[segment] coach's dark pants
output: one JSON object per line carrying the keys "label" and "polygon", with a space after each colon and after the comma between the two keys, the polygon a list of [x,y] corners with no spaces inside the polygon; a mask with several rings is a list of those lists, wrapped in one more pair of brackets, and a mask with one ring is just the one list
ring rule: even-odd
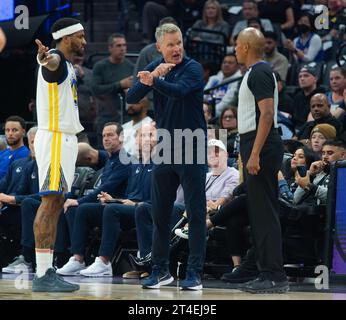
{"label": "coach's dark pants", "polygon": [[8,237],[15,241],[16,243],[19,242],[20,237],[21,233],[21,211],[20,207],[11,205],[5,203],[1,209],[0,214],[0,231]]}
{"label": "coach's dark pants", "polygon": [[102,227],[102,223],[103,211],[105,206],[100,203],[83,203],[76,207],[69,208],[66,215],[69,226],[71,239],[71,253],[74,254],[85,255],[85,248],[87,240],[88,232],[91,228],[96,227]]}
{"label": "coach's dark pants", "polygon": [[[152,248],[153,223],[152,216],[152,208],[151,204],[147,203],[143,203],[138,205],[135,212],[135,220],[136,226],[137,240],[140,256],[140,257],[144,257],[150,253]],[[172,229],[181,218],[183,213],[185,209],[185,205],[175,203],[173,208],[172,215],[170,223],[170,229]]]}
{"label": "coach's dark pants", "polygon": [[272,130],[269,134],[260,154],[260,172],[256,175],[249,175],[246,169],[246,165],[249,159],[257,132],[251,132],[240,136],[240,150],[242,159],[244,166],[244,176],[248,195],[247,199],[248,211],[252,234],[256,251],[257,265],[260,272],[269,276],[273,280],[282,278],[284,274],[283,267],[281,230],[279,218],[278,187],[278,180],[277,175],[282,163],[283,153],[283,145],[280,137],[276,130]]}
{"label": "coach's dark pants", "polygon": [[171,215],[176,195],[177,189],[180,183],[183,187],[184,193],[185,205],[188,217],[189,229],[189,250],[188,267],[202,273],[204,263],[206,242],[206,204],[205,187],[206,165],[169,165],[163,164],[154,167],[152,178],[152,187],[151,192],[152,202],[153,234],[152,261],[154,265],[159,265],[164,268],[168,268],[169,252],[169,245],[171,232],[170,227]]}
{"label": "coach's dark pants", "polygon": [[111,204],[103,205],[99,203],[84,203],[77,207],[75,214],[71,245],[71,252],[74,254],[84,255],[88,231],[94,227],[100,227],[102,230],[102,237],[98,255],[111,258],[116,248],[121,230],[128,230],[135,227],[135,211],[136,207],[122,204]]}

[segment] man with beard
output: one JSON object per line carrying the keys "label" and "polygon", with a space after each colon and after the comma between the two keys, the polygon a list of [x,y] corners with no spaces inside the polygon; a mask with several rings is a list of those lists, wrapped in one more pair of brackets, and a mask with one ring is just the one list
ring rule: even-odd
{"label": "man with beard", "polygon": [[323,204],[325,204],[327,200],[329,179],[330,177],[330,165],[339,160],[344,160],[346,157],[346,147],[343,141],[337,140],[328,140],[323,144],[322,151],[322,159],[312,163],[305,177],[301,177],[298,173],[296,180],[298,187],[295,192],[293,202],[296,203],[311,203],[311,197],[318,201]]}
{"label": "man with beard", "polygon": [[127,50],[127,44],[125,36],[122,34],[114,33],[109,36],[108,41],[108,50],[110,54],[108,57],[99,61],[94,65],[91,86],[93,92],[96,98],[97,104],[97,116],[95,121],[98,145],[102,145],[102,132],[105,123],[112,122],[123,123],[123,112],[122,97],[126,89],[130,88],[132,84],[132,77],[134,65],[130,60],[126,58]]}
{"label": "man with beard", "polygon": [[83,27],[78,20],[71,18],[62,18],[54,23],[51,30],[53,38],[56,42],[56,49],[50,50],[37,39],[38,50],[37,61],[39,65],[37,85],[37,109],[38,129],[35,139],[35,149],[36,159],[39,170],[39,184],[42,201],[35,218],[34,225],[36,260],[37,268],[32,287],[33,292],[71,292],[79,289],[78,285],[68,283],[58,276],[52,267],[53,257],[53,250],[56,236],[57,222],[64,203],[64,195],[70,191],[74,176],[75,166],[78,151],[78,147],[76,134],[83,130],[79,120],[77,90],[77,78],[71,61],[74,55],[83,53],[86,42]]}
{"label": "man with beard", "polygon": [[335,128],[338,136],[342,131],[342,124],[331,114],[330,110],[330,106],[326,95],[321,93],[317,93],[311,97],[310,104],[310,110],[313,120],[305,123],[301,130],[297,135],[298,140],[305,139],[309,139],[311,134],[312,130],[316,125],[326,123],[331,125]]}
{"label": "man with beard", "polygon": [[8,148],[0,152],[0,179],[5,176],[11,163],[16,160],[21,158],[25,158],[29,156],[30,151],[24,144],[23,140],[25,133],[25,120],[18,116],[11,116],[6,119],[5,124],[5,132],[6,140]]}
{"label": "man with beard", "polygon": [[123,125],[124,133],[124,142],[123,144],[125,151],[132,155],[135,155],[136,137],[136,133],[139,128],[143,125],[149,123],[153,121],[151,117],[147,116],[148,109],[149,105],[149,101],[147,97],[145,97],[136,104],[127,104],[127,112],[131,119],[131,120],[127,122]]}
{"label": "man with beard", "polygon": [[278,44],[278,36],[275,32],[269,31],[265,32],[264,33],[265,41],[264,54],[265,52],[264,60],[268,62],[271,66],[273,70],[274,71],[278,72],[283,82],[284,80],[285,83],[287,75],[288,71],[288,60],[283,54],[279,53],[277,48]]}

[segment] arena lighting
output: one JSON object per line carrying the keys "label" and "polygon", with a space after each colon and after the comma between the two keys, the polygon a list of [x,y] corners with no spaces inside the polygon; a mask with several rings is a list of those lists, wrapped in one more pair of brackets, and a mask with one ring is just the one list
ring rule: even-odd
{"label": "arena lighting", "polygon": [[33,42],[35,35],[43,23],[49,16],[49,14],[44,14],[46,15],[42,15],[29,18],[29,29],[19,29],[21,30],[16,29],[14,24],[14,20],[3,22],[0,23],[0,26],[3,30],[6,35],[7,39],[6,49],[11,49],[21,47],[28,45]]}
{"label": "arena lighting", "polygon": [[0,21],[4,21],[11,20],[14,18],[14,0],[1,0],[0,3]]}
{"label": "arena lighting", "polygon": [[69,4],[67,4],[56,8],[55,11],[62,11],[63,10],[68,9],[72,6]]}

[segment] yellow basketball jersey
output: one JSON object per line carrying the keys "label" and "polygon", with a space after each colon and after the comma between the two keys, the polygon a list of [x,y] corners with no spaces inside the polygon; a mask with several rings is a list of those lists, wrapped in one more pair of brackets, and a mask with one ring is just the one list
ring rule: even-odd
{"label": "yellow basketball jersey", "polygon": [[47,82],[44,78],[42,72],[42,66],[39,67],[38,76],[37,91],[36,102],[37,112],[38,128],[51,131],[72,134],[76,134],[84,129],[80,123],[78,109],[77,86],[77,80],[73,66],[68,60],[61,60],[61,63],[65,63],[67,68],[67,76],[60,83],[56,82]]}

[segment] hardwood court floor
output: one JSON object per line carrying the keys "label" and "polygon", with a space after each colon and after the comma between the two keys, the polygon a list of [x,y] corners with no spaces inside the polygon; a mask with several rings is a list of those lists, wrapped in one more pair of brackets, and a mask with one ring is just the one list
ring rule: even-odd
{"label": "hardwood court floor", "polygon": [[315,292],[300,291],[299,286],[291,285],[291,290],[288,294],[262,295],[256,295],[245,293],[235,289],[221,288],[209,288],[207,282],[202,292],[181,291],[175,286],[170,286],[164,287],[159,290],[145,290],[141,288],[138,281],[134,280],[123,281],[121,278],[102,278],[66,277],[69,281],[80,284],[80,290],[73,293],[31,293],[32,275],[26,276],[6,275],[2,274],[2,279],[0,279],[0,300],[173,300],[171,301],[180,300],[346,300],[346,287],[336,292]]}

